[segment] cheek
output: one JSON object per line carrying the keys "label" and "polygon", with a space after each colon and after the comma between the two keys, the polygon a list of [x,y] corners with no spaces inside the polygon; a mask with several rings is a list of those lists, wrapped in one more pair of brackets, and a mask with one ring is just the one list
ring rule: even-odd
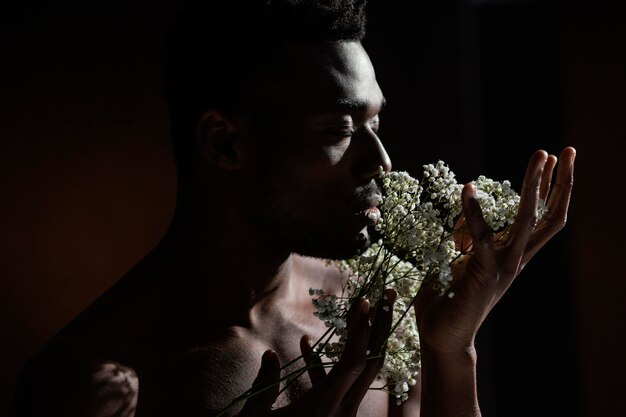
{"label": "cheek", "polygon": [[349,161],[349,151],[350,139],[328,145],[319,144],[320,139],[302,136],[294,136],[291,141],[284,141],[280,147],[276,143],[260,155],[258,175],[258,184],[268,192],[274,201],[280,202],[282,206],[292,206],[294,210],[305,216],[309,215],[308,211],[317,209],[327,211],[333,208],[343,212],[346,205],[350,203],[351,193],[353,186]]}
{"label": "cheek", "polygon": [[341,178],[327,166],[323,166],[300,163],[287,166],[277,167],[269,171],[267,176],[259,181],[261,195],[259,200],[264,200],[264,207],[272,211],[271,216],[277,216],[286,221],[291,221],[311,226],[315,225],[319,226],[320,222],[325,223],[324,219],[334,219],[345,214],[350,195],[342,185]]}
{"label": "cheek", "polygon": [[350,169],[348,159],[348,149],[347,145],[343,146],[334,145],[332,146],[319,146],[315,148],[292,153],[285,158],[286,163],[284,166],[289,175],[300,179],[301,182],[307,183],[310,190],[320,190],[320,193],[332,193],[344,188],[350,184]]}
{"label": "cheek", "polygon": [[275,158],[285,161],[291,161],[291,165],[296,166],[306,166],[311,169],[316,168],[327,168],[335,166],[344,162],[349,152],[351,141],[351,137],[341,138],[333,137],[321,132],[314,134],[310,132],[302,132],[281,139],[271,148]]}
{"label": "cheek", "polygon": [[321,158],[324,162],[327,167],[334,167],[342,165],[346,163],[346,157],[348,149],[349,144],[349,140],[345,140],[344,142],[330,146],[324,147],[321,152]]}

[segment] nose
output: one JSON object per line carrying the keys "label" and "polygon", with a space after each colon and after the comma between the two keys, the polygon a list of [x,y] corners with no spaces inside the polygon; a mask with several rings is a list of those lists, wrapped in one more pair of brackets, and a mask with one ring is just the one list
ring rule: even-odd
{"label": "nose", "polygon": [[371,128],[366,127],[360,135],[356,138],[359,144],[359,157],[357,163],[355,164],[356,174],[359,180],[366,182],[378,176],[380,167],[387,172],[391,171],[392,165],[390,158],[377,134]]}

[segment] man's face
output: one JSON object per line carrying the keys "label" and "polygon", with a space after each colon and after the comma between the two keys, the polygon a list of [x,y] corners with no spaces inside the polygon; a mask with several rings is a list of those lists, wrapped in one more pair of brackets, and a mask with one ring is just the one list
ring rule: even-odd
{"label": "man's face", "polygon": [[384,99],[368,56],[359,41],[288,46],[279,75],[268,81],[266,97],[268,106],[263,137],[258,139],[260,146],[251,195],[251,216],[270,238],[283,248],[304,255],[335,259],[350,257],[370,245],[367,227],[373,225],[366,214],[379,203],[380,191],[375,182],[380,165],[386,170],[392,169],[390,160],[377,135],[379,124],[379,114],[384,104]]}

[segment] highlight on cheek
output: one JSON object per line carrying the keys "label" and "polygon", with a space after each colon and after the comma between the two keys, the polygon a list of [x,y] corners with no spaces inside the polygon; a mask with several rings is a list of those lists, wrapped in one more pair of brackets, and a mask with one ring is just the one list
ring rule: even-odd
{"label": "highlight on cheek", "polygon": [[329,146],[325,146],[324,149],[325,155],[329,166],[334,166],[340,163],[343,159],[345,155],[350,142],[348,139],[339,143]]}

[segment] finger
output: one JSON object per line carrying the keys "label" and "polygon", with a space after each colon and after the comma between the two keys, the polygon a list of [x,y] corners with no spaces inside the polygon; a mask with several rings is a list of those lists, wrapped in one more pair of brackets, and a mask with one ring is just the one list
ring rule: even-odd
{"label": "finger", "polygon": [[256,378],[253,383],[250,396],[244,405],[239,417],[249,417],[265,415],[270,411],[279,394],[280,364],[277,354],[272,350],[268,350],[263,354],[260,368]]}
{"label": "finger", "polygon": [[548,154],[542,150],[538,150],[531,157],[523,180],[520,201],[515,222],[511,225],[508,246],[508,250],[501,268],[502,275],[507,281],[511,281],[517,274],[530,237],[537,224],[537,206],[540,196],[541,179],[543,174],[543,170],[548,158]]}
{"label": "finger", "polygon": [[569,203],[573,186],[574,164],[576,153],[575,149],[571,147],[566,147],[561,153],[559,166],[557,170],[557,175],[556,182],[553,188],[548,204],[548,209],[551,217],[554,217],[559,220],[566,220]]}
{"label": "finger", "polygon": [[455,248],[463,253],[467,253],[471,248],[472,240],[469,234],[465,222],[465,218],[461,214],[455,223],[454,228],[454,234]]}
{"label": "finger", "polygon": [[[367,343],[369,339],[370,329],[370,323],[369,318],[371,314],[370,301],[364,298],[360,298],[355,300],[350,310],[348,317],[348,334],[344,352],[342,355],[341,361],[347,364],[361,365],[361,360],[355,358],[365,358],[367,350]],[[354,358],[354,363],[351,362]]]}
{"label": "finger", "polygon": [[488,284],[487,280],[497,268],[493,238],[493,231],[489,226],[484,219],[480,205],[476,197],[476,189],[470,182],[462,188],[462,196],[463,211],[470,236],[473,242],[473,250],[474,254],[471,259],[472,266],[475,270],[474,276],[484,284]]}
{"label": "finger", "polygon": [[540,187],[540,197],[543,202],[547,204],[547,201],[550,189],[553,172],[557,162],[557,159],[555,155],[549,155],[543,170]]}
{"label": "finger", "polygon": [[347,394],[344,401],[344,409],[356,411],[363,398],[378,375],[384,363],[387,340],[391,329],[393,313],[393,307],[397,294],[395,290],[388,289],[384,291],[384,296],[378,304],[374,320],[372,324],[368,347],[368,356],[366,367]]}
{"label": "finger", "polygon": [[308,368],[308,372],[312,385],[315,386],[321,383],[326,376],[326,374],[319,354],[313,351],[310,336],[304,335],[300,341],[300,348],[305,362]]}
{"label": "finger", "polygon": [[375,369],[378,365],[382,366],[384,359],[385,350],[388,336],[391,328],[393,309],[393,305],[397,296],[395,289],[386,289],[382,298],[377,305],[376,312],[371,327],[370,336],[368,344],[367,354],[369,358],[366,365],[366,372],[375,370],[374,378],[377,374],[379,369]]}
{"label": "finger", "polygon": [[567,219],[567,214],[573,186],[574,162],[576,154],[574,148],[568,147],[561,152],[556,182],[548,203],[548,212],[545,213],[539,224],[535,233],[530,237],[522,262],[523,266],[544,246],[546,242],[565,226]]}
{"label": "finger", "polygon": [[366,356],[370,331],[368,316],[370,307],[368,300],[360,298],[354,301],[348,313],[348,333],[345,347],[340,359],[328,374],[326,383],[324,385],[330,397],[337,399],[342,399],[365,368],[366,364]]}

